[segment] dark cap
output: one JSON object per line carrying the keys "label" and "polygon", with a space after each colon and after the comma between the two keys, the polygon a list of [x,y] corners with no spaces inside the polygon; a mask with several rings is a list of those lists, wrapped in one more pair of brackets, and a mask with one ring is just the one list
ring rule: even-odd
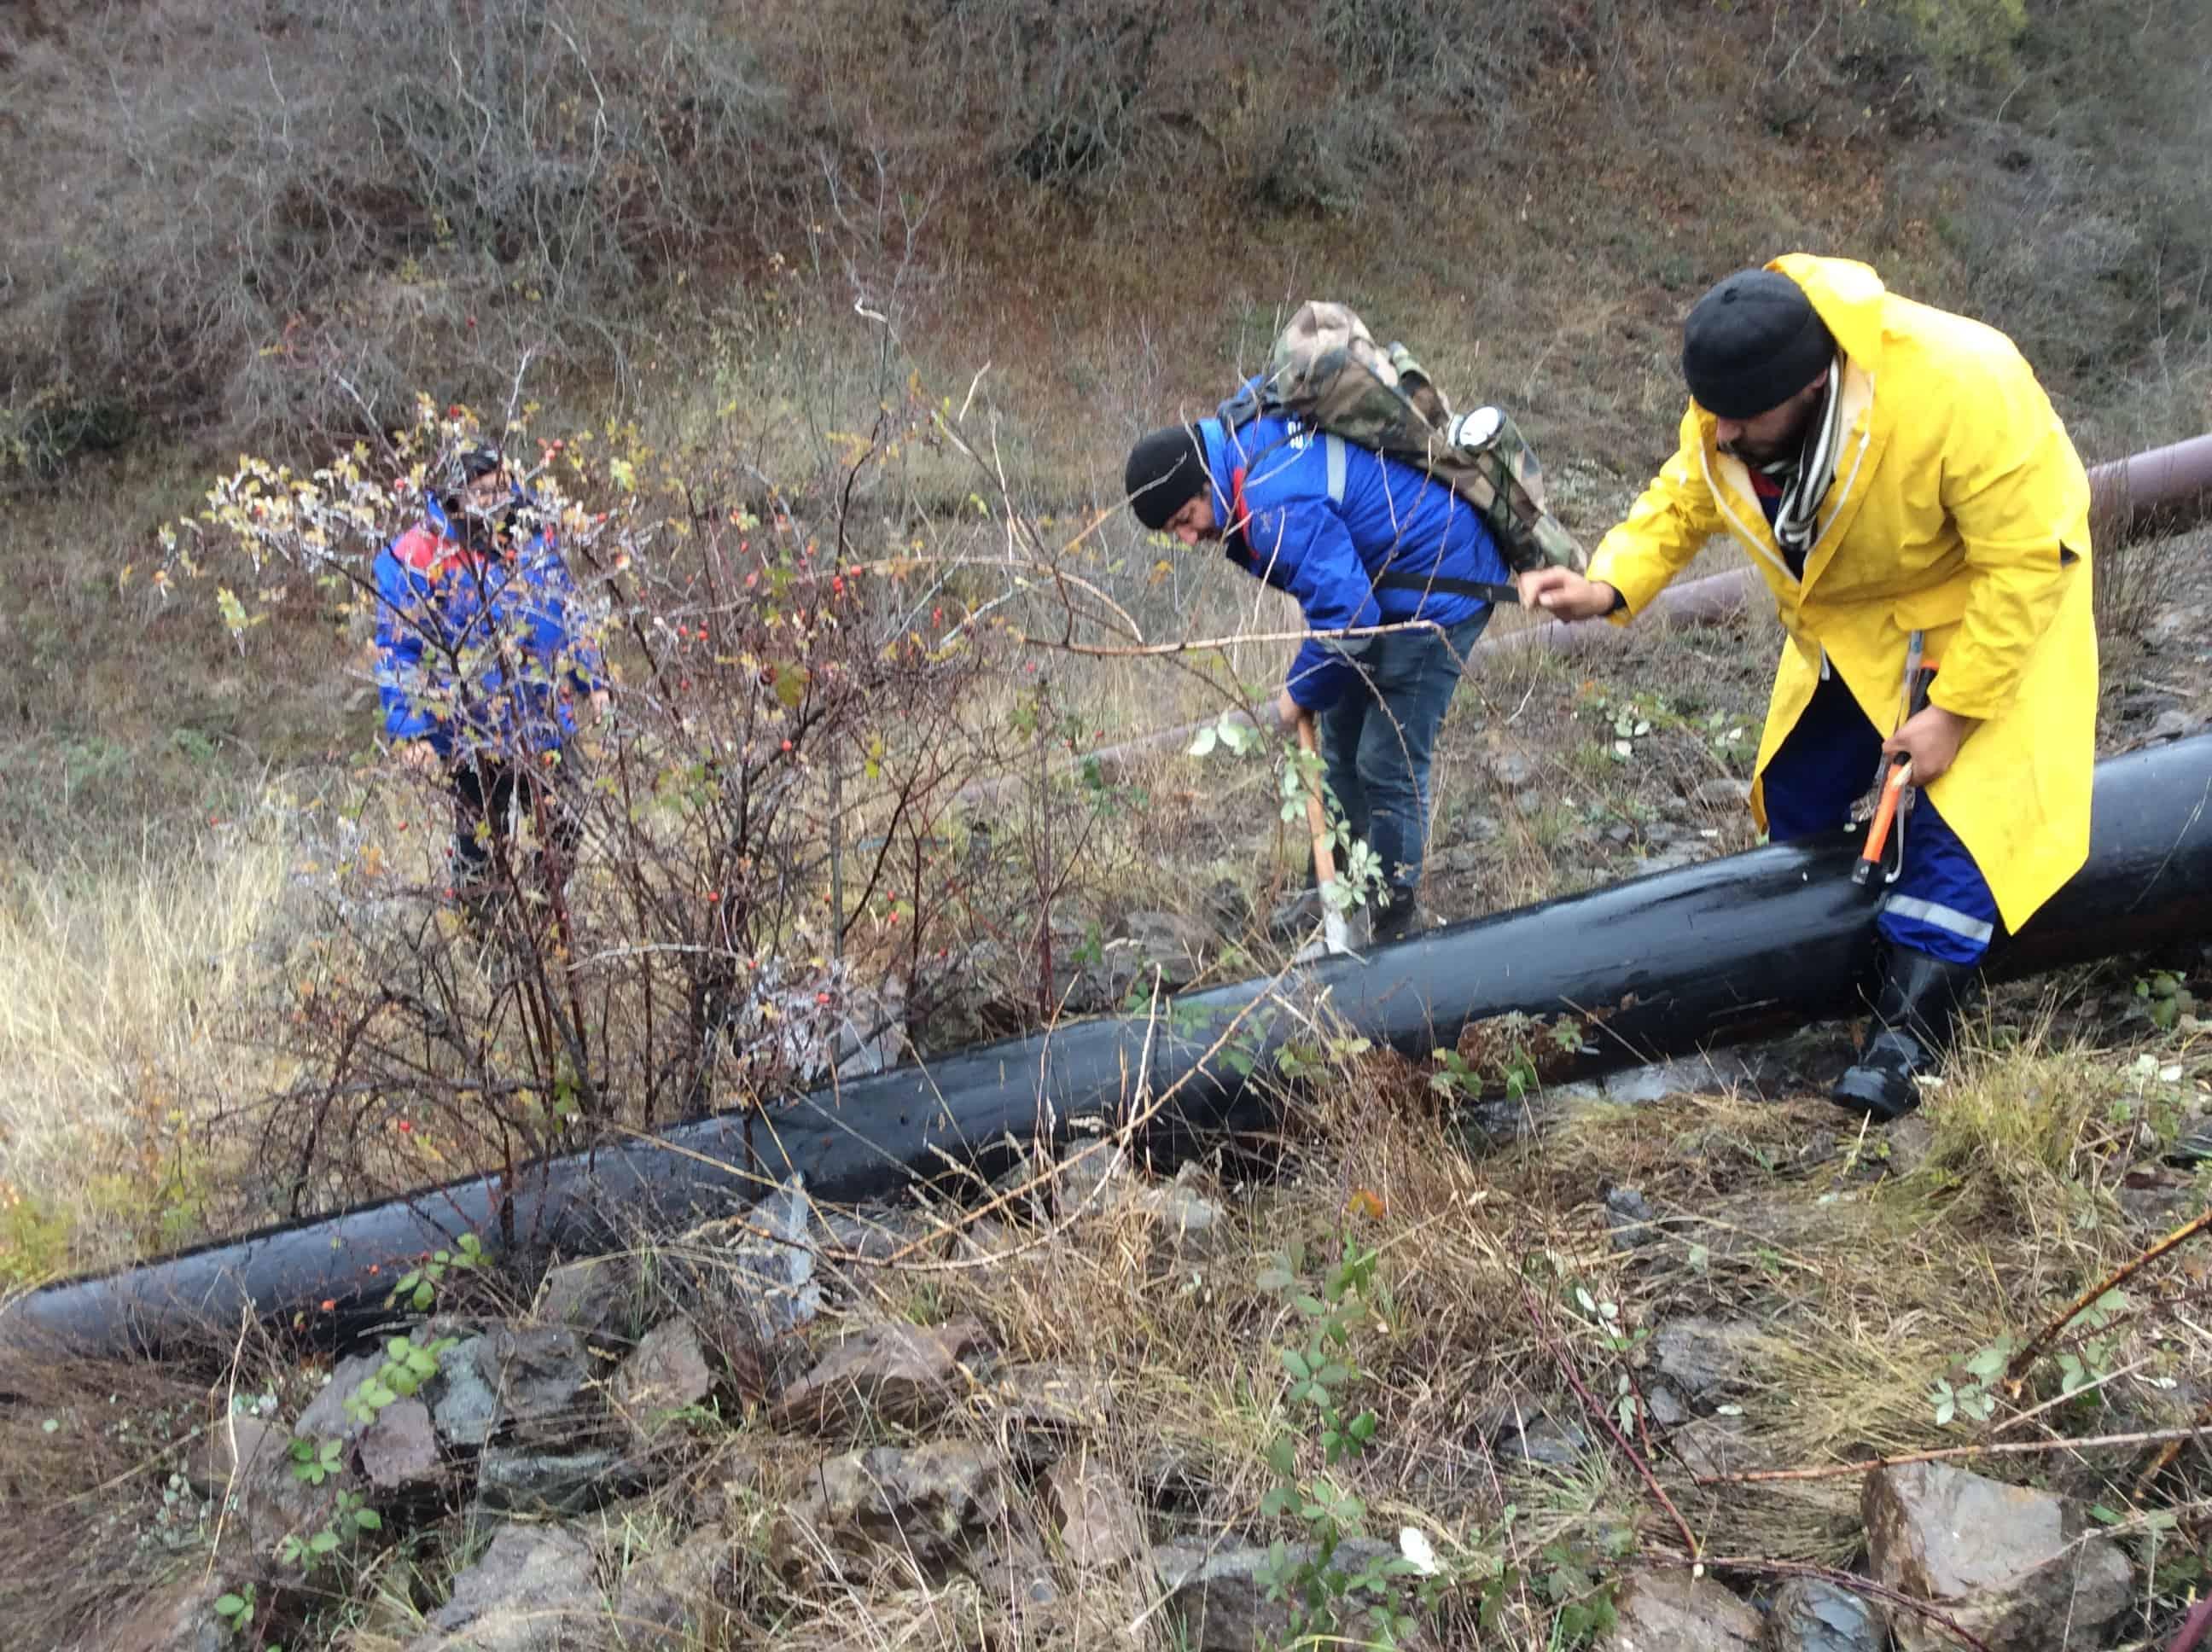
{"label": "dark cap", "polygon": [[1125,495],[1137,519],[1151,531],[1162,531],[1174,514],[1206,484],[1208,478],[1203,451],[1194,430],[1182,425],[1156,429],[1139,440],[1130,453],[1125,471]]}
{"label": "dark cap", "polygon": [[1723,419],[1749,419],[1772,410],[1814,382],[1834,361],[1834,341],[1801,286],[1779,272],[1759,268],[1731,275],[1708,291],[1693,307],[1684,325],[1682,374],[1696,402]]}

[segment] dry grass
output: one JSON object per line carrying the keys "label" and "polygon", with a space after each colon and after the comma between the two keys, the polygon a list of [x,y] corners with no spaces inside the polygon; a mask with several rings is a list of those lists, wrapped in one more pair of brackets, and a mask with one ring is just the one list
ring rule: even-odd
{"label": "dry grass", "polygon": [[[1974,1441],[2057,1394],[2049,1369],[1987,1424],[1936,1424],[1929,1388],[1998,1336],[2021,1336],[2140,1244],[2110,1202],[2120,1166],[2113,1113],[2133,1052],[2052,1043],[2029,1021],[2024,1038],[1984,1041],[1928,1102],[1925,1132],[1863,1136],[1819,1101],[1686,1096],[1635,1108],[1579,1102],[1536,1140],[1474,1155],[1415,1066],[1388,1055],[1347,1057],[1259,1150],[1267,1174],[1211,1192],[1225,1213],[1213,1230],[1182,1242],[1113,1195],[1049,1221],[1011,1206],[981,1224],[945,1205],[950,1236],[892,1266],[840,1266],[837,1300],[817,1337],[851,1320],[981,1318],[1007,1364],[1078,1373],[1111,1398],[1067,1439],[1145,1508],[1151,1539],[1219,1543],[1297,1534],[1260,1515],[1268,1442],[1287,1428],[1302,1437],[1300,1467],[1360,1497],[1371,1532],[1419,1527],[1467,1586],[1445,1600],[1447,1644],[1547,1644],[1557,1609],[1541,1587],[1564,1557],[1609,1574],[1625,1533],[1645,1552],[1679,1548],[1678,1529],[1567,1383],[1568,1367],[1609,1405],[1624,1373],[1646,1390],[1657,1379],[1651,1333],[1687,1315],[1740,1325],[1746,1356],[1739,1382],[1702,1403],[1723,1411],[1637,1444],[1705,1552],[1849,1564],[1859,1546],[1856,1476],[1754,1486],[1698,1485],[1711,1467],[1809,1466]],[[768,1433],[740,1401],[703,1424],[661,1491],[587,1519],[611,1602],[624,1570],[716,1529],[722,1601],[746,1634],[800,1647],[1174,1646],[1143,1582],[1060,1572],[1057,1602],[1018,1603],[988,1566],[945,1581],[894,1553],[870,1564],[792,1545],[781,1514],[825,1452],[950,1436],[996,1455],[1012,1495],[997,1545],[1066,1565],[1023,1435],[1008,1430],[986,1387],[946,1395],[946,1415],[916,1434],[876,1421],[817,1442]],[[1390,1309],[1357,1330],[1358,1400],[1380,1414],[1376,1449],[1328,1469],[1285,1398],[1279,1350],[1301,1339],[1294,1313],[1256,1282],[1268,1260],[1295,1242],[1328,1257],[1346,1235],[1378,1250]],[[146,1438],[81,1457],[31,1430],[11,1426],[0,1484],[53,1516],[21,1523],[6,1576],[27,1591],[52,1587],[70,1534],[108,1519],[143,1519],[173,1460]],[[2171,1423],[2179,1401],[2158,1384],[2188,1370],[2201,1351],[2171,1311],[2202,1296],[2190,1271],[2166,1266],[2137,1282],[2113,1367],[2143,1363],[2096,1400],[2045,1412],[2019,1438]],[[458,1517],[431,1527],[379,1559],[315,1620],[349,1652],[386,1652],[410,1641],[484,1528]],[[176,1436],[205,1409],[206,1373],[27,1367],[15,1350],[0,1376],[19,1420],[56,1406],[76,1439],[89,1395],[150,1382]],[[2129,1507],[2130,1459],[2057,1455],[1991,1468]],[[1500,1420],[1518,1412],[1578,1428],[1591,1443],[1569,1467],[1519,1463],[1498,1449]],[[1660,1215],[1653,1242],[1626,1252],[1610,1243],[1601,1193],[1634,1186]],[[1465,1613],[1500,1564],[1515,1570],[1499,1638],[1478,1641]],[[75,1606],[149,1576],[143,1552],[118,1552],[106,1581],[73,1585]],[[641,1323],[693,1308],[682,1293],[640,1303]],[[702,1254],[678,1248],[655,1274],[692,1279]]]}
{"label": "dry grass", "polygon": [[0,890],[0,1065],[10,1077],[0,1105],[0,1266],[17,1280],[71,1266],[93,1266],[193,1236],[216,1166],[194,1127],[207,1100],[256,1081],[242,1060],[241,1032],[272,1000],[267,943],[289,872],[286,847],[236,829],[168,844],[146,840],[133,858],[17,869]]}

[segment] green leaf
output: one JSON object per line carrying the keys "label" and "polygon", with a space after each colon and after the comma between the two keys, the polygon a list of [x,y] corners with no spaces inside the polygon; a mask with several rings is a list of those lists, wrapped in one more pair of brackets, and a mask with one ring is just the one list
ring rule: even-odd
{"label": "green leaf", "polygon": [[1310,1378],[1312,1374],[1311,1365],[1304,1354],[1295,1349],[1285,1348],[1280,1351],[1281,1362],[1291,1376],[1302,1381]]}
{"label": "green leaf", "polygon": [[314,1534],[308,1540],[307,1547],[310,1553],[319,1555],[330,1553],[339,1546],[341,1540],[337,1533],[325,1529]]}
{"label": "green leaf", "polygon": [[380,1530],[382,1525],[380,1515],[376,1510],[364,1508],[354,1511],[353,1518],[359,1529],[369,1531]]}
{"label": "green leaf", "polygon": [[2124,1517],[2120,1512],[2105,1504],[2097,1503],[2090,1506],[2087,1511],[2092,1517],[2105,1524],[2110,1525],[2120,1523]]}
{"label": "green leaf", "polygon": [[1188,749],[1187,755],[1194,758],[1204,758],[1214,750],[1219,738],[1217,727],[1208,725],[1199,731]]}
{"label": "green leaf", "polygon": [[246,1609],[246,1603],[239,1594],[227,1593],[219,1596],[214,1603],[213,1609],[218,1616],[228,1618],[234,1618],[242,1614]]}
{"label": "green leaf", "polygon": [[1966,1370],[1987,1382],[2002,1372],[2011,1351],[2008,1343],[2000,1342],[1981,1349],[1966,1363]]}
{"label": "green leaf", "polygon": [[434,1293],[431,1285],[426,1281],[416,1286],[412,1297],[412,1306],[418,1311],[427,1311],[434,1299]]}

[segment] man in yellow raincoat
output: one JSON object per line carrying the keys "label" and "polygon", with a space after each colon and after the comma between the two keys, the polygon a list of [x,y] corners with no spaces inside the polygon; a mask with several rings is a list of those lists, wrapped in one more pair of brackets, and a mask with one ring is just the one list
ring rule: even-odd
{"label": "man in yellow raincoat", "polygon": [[[1522,575],[1522,600],[1564,619],[1632,619],[1716,533],[1741,542],[1773,592],[1787,632],[1757,764],[1753,811],[1776,841],[1839,829],[1887,763],[1907,757],[1918,796],[1878,923],[1886,946],[1873,1035],[1832,1092],[1838,1102],[1888,1121],[1917,1104],[1917,1078],[1939,1062],[1980,960],[2000,926],[2014,931],[2086,861],[2088,843],[2098,663],[2092,610],[2087,477],[2034,373],[2008,339],[1984,325],[1889,294],[1872,270],[1856,262],[1792,254],[1727,278],[1700,299],[1685,322],[1683,368],[1691,395],[1677,452],[1593,556],[1587,578],[1560,568]],[[1916,634],[1923,642],[1925,706],[1909,714],[1908,656]]]}

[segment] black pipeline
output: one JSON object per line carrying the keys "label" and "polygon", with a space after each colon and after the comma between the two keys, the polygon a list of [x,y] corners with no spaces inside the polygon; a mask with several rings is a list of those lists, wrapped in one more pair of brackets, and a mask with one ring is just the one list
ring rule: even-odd
{"label": "black pipeline", "polygon": [[[533,1167],[512,1185],[477,1177],[40,1291],[15,1303],[9,1321],[87,1351],[145,1350],[178,1339],[234,1334],[246,1315],[342,1341],[373,1321],[396,1271],[470,1231],[491,1252],[579,1254],[738,1210],[794,1171],[817,1200],[876,1200],[959,1165],[991,1165],[1020,1144],[1064,1135],[1073,1120],[1125,1120],[1173,1090],[1152,1133],[1168,1146],[1222,1125],[1287,1044],[1312,1036],[1313,1016],[1417,1056],[1455,1040],[1464,1024],[1510,1013],[1583,1016],[1593,1029],[1572,1066],[1587,1072],[1774,1032],[1852,1011],[1873,952],[1875,907],[1849,876],[1857,841],[1844,833],[1820,845],[1772,847],[1443,929],[1360,958],[1330,958],[1284,982],[1248,981],[1177,999],[1156,1017],[1085,1021],[816,1092],[771,1114],[727,1114]],[[2212,736],[2122,756],[2098,767],[2091,858],[2082,872],[1990,962],[2001,979],[2212,936]]]}

